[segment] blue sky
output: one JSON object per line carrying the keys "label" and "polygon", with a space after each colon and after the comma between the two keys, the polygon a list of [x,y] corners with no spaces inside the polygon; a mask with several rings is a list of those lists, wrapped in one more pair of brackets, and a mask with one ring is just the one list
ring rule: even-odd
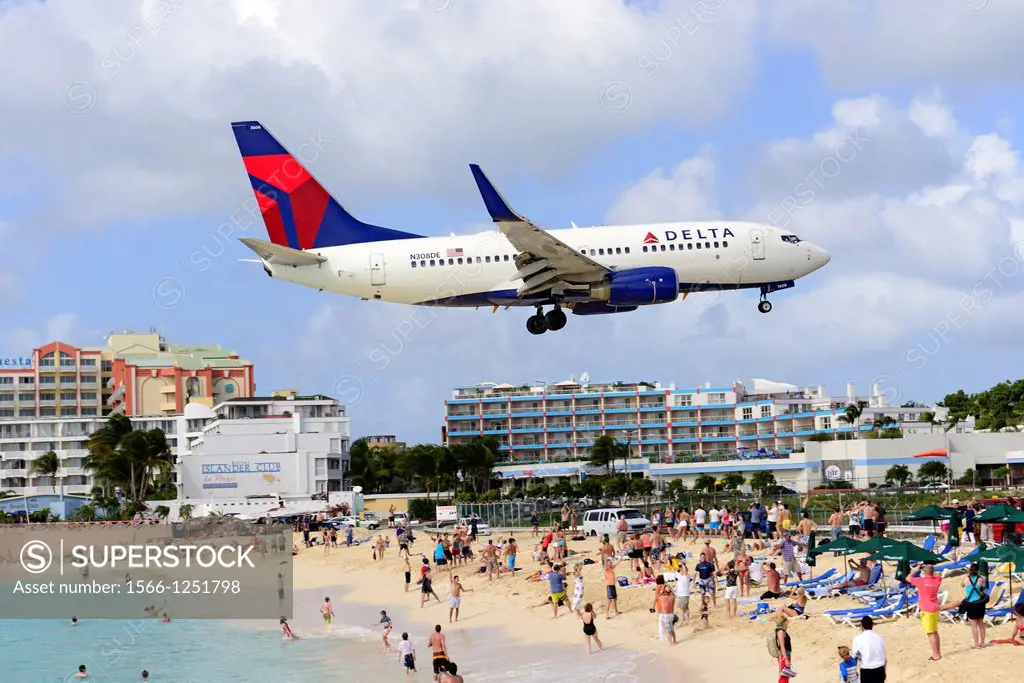
{"label": "blue sky", "polygon": [[[963,302],[1024,236],[1018,221],[1024,186],[1016,164],[1021,104],[1020,46],[1007,26],[1022,25],[1024,6],[948,2],[873,3],[705,2],[717,11],[694,25],[694,2],[645,3],[644,12],[612,0],[502,3],[456,0],[441,14],[428,13],[418,2],[334,3],[264,0],[177,0],[169,15],[155,20],[139,0],[116,0],[100,17],[66,1],[0,3],[0,53],[24,66],[0,75],[12,100],[1,110],[0,176],[7,191],[0,200],[2,355],[20,355],[57,334],[72,343],[97,346],[111,329],[159,327],[169,340],[228,345],[255,362],[259,390],[290,387],[335,394],[350,404],[354,433],[395,433],[409,441],[436,440],[451,387],[486,381],[560,380],[587,371],[595,380],[656,379],[684,386],[758,377],[843,390],[848,379],[865,389],[876,378],[895,399],[933,401],[955,388],[978,389],[1012,375],[1022,276],[1003,273],[987,279],[992,296],[963,314]],[[872,141],[788,227],[832,251],[831,266],[776,297],[769,317],[755,312],[755,295],[740,293],[604,318],[574,318],[559,335],[529,336],[523,312],[424,311],[351,300],[269,280],[236,238],[266,234],[260,224],[222,238],[216,231],[250,194],[228,123],[258,118],[293,150],[318,134],[329,141],[308,168],[362,220],[424,234],[483,229],[489,223],[466,164],[480,162],[515,208],[551,228],[628,220],[766,217],[796,183],[832,153],[836,140],[859,132]],[[622,79],[634,96],[625,112],[608,112],[601,98],[607,83]],[[651,76],[639,65],[652,50],[668,56]],[[387,368],[368,362],[374,349],[386,351]],[[664,39],[682,25],[691,27],[668,49]],[[936,335],[944,337],[922,365],[918,359]],[[206,253],[208,269],[192,261]]]}

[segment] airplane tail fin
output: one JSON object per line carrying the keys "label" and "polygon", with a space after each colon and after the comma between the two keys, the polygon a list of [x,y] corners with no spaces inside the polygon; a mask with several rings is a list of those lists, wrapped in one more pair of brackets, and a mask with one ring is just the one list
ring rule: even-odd
{"label": "airplane tail fin", "polygon": [[422,236],[364,223],[350,215],[297,160],[258,121],[232,122],[232,129],[271,242],[280,246],[301,250],[388,240],[415,238]]}

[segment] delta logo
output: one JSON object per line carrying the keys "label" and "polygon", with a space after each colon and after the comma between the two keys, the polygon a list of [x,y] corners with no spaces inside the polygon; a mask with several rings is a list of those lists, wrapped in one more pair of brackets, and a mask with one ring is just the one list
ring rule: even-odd
{"label": "delta logo", "polygon": [[655,244],[659,243],[659,238],[650,232],[648,232],[643,240],[643,244],[647,245],[650,244]]}

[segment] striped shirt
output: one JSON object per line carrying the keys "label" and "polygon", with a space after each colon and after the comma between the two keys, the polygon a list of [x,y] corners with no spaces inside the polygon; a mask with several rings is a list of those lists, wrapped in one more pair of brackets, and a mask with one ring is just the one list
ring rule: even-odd
{"label": "striped shirt", "polygon": [[795,554],[796,544],[787,539],[782,541],[781,546],[781,551],[783,562],[794,562],[796,558]]}

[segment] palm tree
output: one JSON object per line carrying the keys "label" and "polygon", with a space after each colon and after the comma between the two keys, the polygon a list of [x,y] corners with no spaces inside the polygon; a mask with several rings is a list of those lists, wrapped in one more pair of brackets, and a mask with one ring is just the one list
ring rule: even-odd
{"label": "palm tree", "polygon": [[[49,450],[36,458],[32,461],[30,469],[33,474],[43,477],[49,478],[54,492],[56,494],[56,485],[60,468],[60,460],[57,454],[54,450]],[[63,492],[63,483],[62,485],[62,494]]]}
{"label": "palm tree", "polygon": [[615,477],[615,460],[622,456],[622,451],[617,441],[610,435],[604,434],[595,439],[591,448],[591,456],[588,464],[592,467],[606,469],[610,477]]}
{"label": "palm tree", "polygon": [[170,514],[170,510],[168,506],[163,505],[159,505],[154,508],[154,514],[159,520],[164,521]]}
{"label": "palm tree", "polygon": [[997,478],[1002,479],[1004,484],[1008,486],[1010,485],[1010,477],[1011,471],[1009,467],[1005,466],[1001,466],[993,471],[993,476]]}
{"label": "palm tree", "polygon": [[880,433],[887,428],[892,428],[898,425],[897,421],[893,417],[886,415],[882,415],[874,419],[872,427]]}
{"label": "palm tree", "polygon": [[838,417],[838,421],[845,423],[850,425],[852,430],[853,438],[857,438],[857,431],[858,422],[868,404],[866,401],[860,400],[855,403],[851,403],[846,406],[844,413]]}

